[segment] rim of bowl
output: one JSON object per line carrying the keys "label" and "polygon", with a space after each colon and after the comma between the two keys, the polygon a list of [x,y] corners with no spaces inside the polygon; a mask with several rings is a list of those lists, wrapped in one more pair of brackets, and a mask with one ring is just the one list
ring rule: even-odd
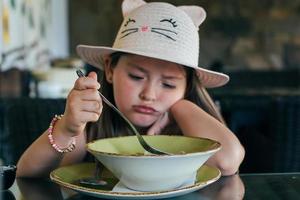
{"label": "rim of bowl", "polygon": [[186,155],[195,155],[211,153],[219,151],[221,149],[221,145],[220,142],[217,141],[212,139],[201,137],[190,136],[178,135],[143,135],[143,137],[164,137],[168,136],[173,137],[182,137],[198,139],[203,140],[207,140],[213,142],[213,144],[206,151],[202,151],[189,153],[182,153],[167,155],[147,154],[126,154],[112,153],[100,151],[96,151],[89,148],[89,145],[95,143],[100,140],[107,140],[123,138],[128,137],[136,137],[135,135],[132,135],[128,136],[123,136],[113,137],[109,138],[97,139],[86,144],[86,148],[88,152],[93,153],[95,153],[109,156],[120,157],[167,157],[180,157]]}

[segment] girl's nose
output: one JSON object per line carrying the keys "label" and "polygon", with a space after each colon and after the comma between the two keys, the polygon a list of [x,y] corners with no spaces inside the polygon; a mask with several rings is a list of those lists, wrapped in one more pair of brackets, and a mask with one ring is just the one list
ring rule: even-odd
{"label": "girl's nose", "polygon": [[151,86],[149,86],[143,90],[139,95],[140,99],[141,99],[145,101],[155,101],[156,99],[156,94],[154,88],[151,88]]}

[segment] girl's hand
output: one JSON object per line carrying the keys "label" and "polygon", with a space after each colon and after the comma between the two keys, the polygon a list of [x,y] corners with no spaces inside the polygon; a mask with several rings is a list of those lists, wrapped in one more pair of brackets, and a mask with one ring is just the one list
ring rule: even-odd
{"label": "girl's hand", "polygon": [[101,98],[98,93],[98,89],[101,87],[97,80],[97,75],[95,72],[91,72],[87,77],[82,77],[78,78],[74,85],[73,89],[72,89],[67,98],[67,101],[64,116],[62,119],[62,126],[64,130],[62,131],[70,136],[75,136],[81,134],[84,130],[87,122],[94,122],[98,120],[101,114],[103,106]]}
{"label": "girl's hand", "polygon": [[157,135],[161,133],[161,132],[170,122],[171,121],[170,116],[168,112],[166,112],[160,116],[153,124],[148,130],[147,133],[147,135]]}

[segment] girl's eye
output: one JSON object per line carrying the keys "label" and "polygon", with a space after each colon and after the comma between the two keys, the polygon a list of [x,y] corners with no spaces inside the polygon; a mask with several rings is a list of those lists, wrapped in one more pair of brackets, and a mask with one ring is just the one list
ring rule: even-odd
{"label": "girl's eye", "polygon": [[129,77],[134,80],[142,80],[143,78],[144,77],[132,74],[129,74]]}
{"label": "girl's eye", "polygon": [[163,83],[163,87],[167,88],[168,89],[175,89],[176,87],[177,86],[173,85],[167,83]]}

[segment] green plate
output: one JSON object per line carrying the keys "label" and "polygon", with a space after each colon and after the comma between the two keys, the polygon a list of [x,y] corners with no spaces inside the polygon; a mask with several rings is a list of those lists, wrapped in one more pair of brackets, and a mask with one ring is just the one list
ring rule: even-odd
{"label": "green plate", "polygon": [[210,166],[204,165],[198,170],[196,180],[194,184],[189,186],[185,186],[171,190],[155,192],[140,192],[136,191],[132,192],[113,192],[112,190],[114,186],[118,183],[118,179],[113,176],[112,173],[105,169],[102,174],[102,177],[108,184],[104,186],[93,186],[93,187],[81,184],[78,180],[83,178],[92,177],[95,169],[95,163],[83,163],[70,166],[61,167],[51,172],[50,176],[51,180],[64,187],[77,191],[77,192],[96,197],[112,199],[152,199],[165,198],[177,196],[186,194],[195,191],[204,187],[216,181],[220,178],[221,174],[219,169]]}

